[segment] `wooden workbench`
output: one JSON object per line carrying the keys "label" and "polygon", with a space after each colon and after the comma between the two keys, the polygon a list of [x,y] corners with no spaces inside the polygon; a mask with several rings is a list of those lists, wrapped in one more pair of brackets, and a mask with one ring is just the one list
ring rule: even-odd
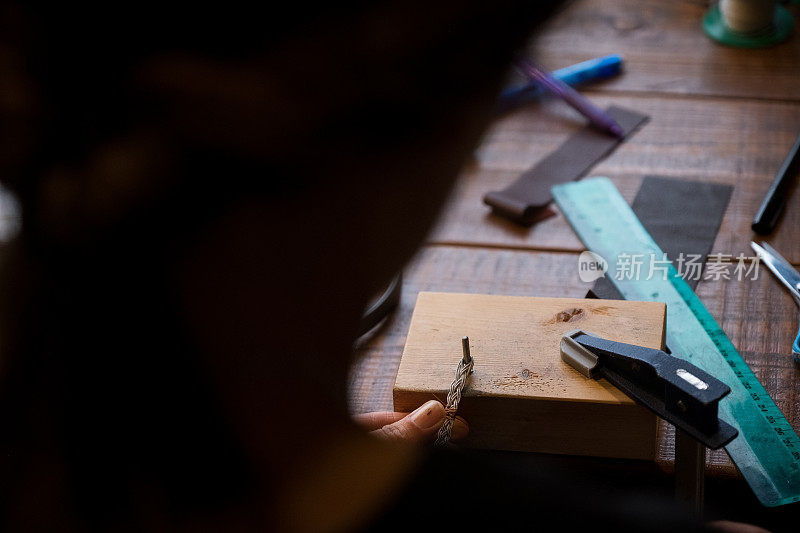
{"label": "wooden workbench", "polygon": [[[757,237],[749,230],[752,217],[800,129],[800,36],[796,35],[788,42],[767,50],[728,49],[714,44],[702,32],[701,19],[708,2],[589,0],[575,2],[545,27],[529,52],[551,70],[614,52],[623,55],[626,72],[613,79],[581,90],[598,105],[619,104],[651,115],[651,121],[589,174],[608,176],[631,202],[644,175],[651,174],[734,185],[733,193],[712,253],[753,255],[748,244]],[[421,290],[540,296],[582,297],[588,288],[577,277],[577,257],[583,246],[560,214],[527,229],[490,215],[481,198],[488,191],[502,189],[581,126],[583,119],[560,101],[550,101],[526,106],[494,122],[474,157],[465,167],[436,228],[405,273],[401,308],[375,335],[357,348],[361,359],[353,369],[350,382],[350,399],[353,412],[392,410],[392,387],[417,293]],[[790,346],[798,327],[798,312],[792,298],[763,266],[757,280],[702,281],[696,291],[796,430],[800,430],[800,366],[793,364]],[[778,229],[766,239],[793,263],[800,264],[800,192],[794,191]],[[665,429],[659,438],[659,465],[667,471],[672,466],[673,435]],[[709,454],[709,468],[721,476],[736,476],[736,471],[723,451]]]}

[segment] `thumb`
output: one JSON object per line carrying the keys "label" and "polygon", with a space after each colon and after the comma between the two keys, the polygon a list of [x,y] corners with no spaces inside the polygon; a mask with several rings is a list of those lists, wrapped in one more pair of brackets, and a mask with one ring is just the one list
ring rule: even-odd
{"label": "thumb", "polygon": [[445,416],[445,408],[441,403],[435,400],[431,400],[396,422],[384,426],[369,433],[375,436],[386,440],[401,441],[420,441],[427,440],[433,436],[443,424]]}

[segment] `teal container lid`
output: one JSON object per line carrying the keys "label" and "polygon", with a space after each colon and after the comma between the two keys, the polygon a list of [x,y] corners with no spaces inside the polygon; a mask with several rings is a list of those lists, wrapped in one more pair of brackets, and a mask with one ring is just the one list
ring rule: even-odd
{"label": "teal container lid", "polygon": [[718,4],[714,4],[706,13],[703,20],[703,28],[708,36],[724,45],[741,48],[762,48],[777,44],[787,39],[792,32],[793,24],[793,19],[790,13],[780,5],[776,5],[773,23],[770,28],[762,32],[752,33],[741,33],[728,28],[723,19]]}

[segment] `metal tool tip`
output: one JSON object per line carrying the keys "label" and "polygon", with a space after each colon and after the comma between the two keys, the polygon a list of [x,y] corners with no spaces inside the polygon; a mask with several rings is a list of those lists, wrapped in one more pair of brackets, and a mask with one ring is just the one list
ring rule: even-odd
{"label": "metal tool tip", "polygon": [[466,335],[462,339],[462,349],[463,355],[462,359],[464,363],[468,363],[471,359],[469,344],[469,339]]}

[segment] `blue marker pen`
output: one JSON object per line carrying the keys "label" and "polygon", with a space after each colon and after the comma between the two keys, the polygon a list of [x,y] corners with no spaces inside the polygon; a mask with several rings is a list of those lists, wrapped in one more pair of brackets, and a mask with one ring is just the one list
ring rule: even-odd
{"label": "blue marker pen", "polygon": [[[589,81],[597,80],[617,75],[621,70],[623,61],[621,56],[615,54],[586,61],[551,72],[552,76],[570,86],[574,86]],[[498,98],[498,107],[502,110],[533,100],[545,92],[537,82],[529,82],[523,85],[508,88],[502,91]]]}

